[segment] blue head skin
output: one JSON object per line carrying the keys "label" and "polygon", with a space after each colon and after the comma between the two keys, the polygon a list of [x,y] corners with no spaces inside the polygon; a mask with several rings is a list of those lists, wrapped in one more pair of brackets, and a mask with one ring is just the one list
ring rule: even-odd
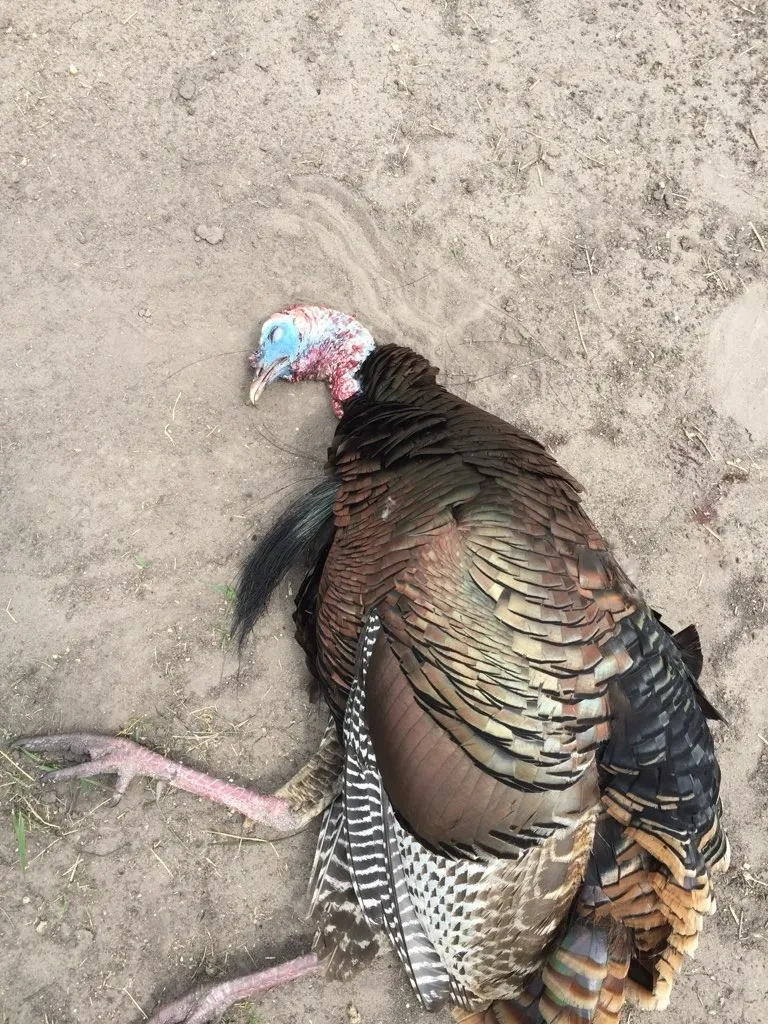
{"label": "blue head skin", "polygon": [[280,379],[292,380],[291,363],[298,358],[302,348],[303,339],[296,321],[289,313],[280,313],[268,319],[262,327],[258,349],[250,357],[250,364],[255,371],[250,390],[250,401],[255,404],[267,384]]}
{"label": "blue head skin", "polygon": [[343,402],[358,391],[357,370],[374,348],[374,342],[370,334],[357,320],[346,314],[320,306],[295,306],[270,317],[263,325],[257,350],[250,356],[250,363],[255,372],[250,390],[250,401],[255,404],[267,385],[276,380],[323,380],[329,384],[335,413],[341,417]]}

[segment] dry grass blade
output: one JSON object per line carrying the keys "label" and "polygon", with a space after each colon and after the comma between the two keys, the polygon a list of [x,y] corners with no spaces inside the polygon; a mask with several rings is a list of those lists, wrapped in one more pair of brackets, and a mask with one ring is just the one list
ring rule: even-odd
{"label": "dry grass blade", "polygon": [[148,1020],[148,1015],[126,987],[123,987],[122,992],[127,995],[130,1000],[139,1011],[141,1013],[144,1020]]}
{"label": "dry grass blade", "polygon": [[[263,844],[267,844],[271,841],[263,839],[225,832],[212,830],[207,830],[207,834],[220,837],[240,843],[241,842],[249,842]],[[230,845],[227,843],[219,843],[218,845]]]}
{"label": "dry grass blade", "polygon": [[150,847],[150,851],[162,866],[171,878],[173,878],[173,872],[163,859],[159,855],[154,848]]}
{"label": "dry grass blade", "polygon": [[24,796],[23,801],[28,811],[44,828],[49,828],[57,830],[61,830],[61,826],[49,821],[36,811],[29,799]]}
{"label": "dry grass blade", "polygon": [[26,778],[30,783],[34,783],[35,781],[34,777],[22,769],[20,765],[15,761],[4,751],[0,748],[0,754],[12,767],[16,772]]}
{"label": "dry grass blade", "polygon": [[573,311],[574,319],[576,324],[581,345],[585,358],[588,358],[588,353],[585,342],[581,326],[575,307],[574,307]]}

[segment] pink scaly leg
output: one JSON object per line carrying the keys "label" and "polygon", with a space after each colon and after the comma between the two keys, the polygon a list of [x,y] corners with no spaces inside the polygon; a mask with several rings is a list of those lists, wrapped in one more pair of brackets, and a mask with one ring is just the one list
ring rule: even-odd
{"label": "pink scaly leg", "polygon": [[29,751],[89,760],[49,772],[44,778],[52,782],[110,774],[118,776],[112,803],[118,803],[134,776],[143,776],[164,781],[174,787],[224,805],[239,812],[253,821],[287,833],[302,828],[334,799],[340,788],[340,750],[335,734],[329,729],[318,751],[307,765],[275,795],[263,795],[185,766],[147,749],[128,739],[85,733],[62,734],[21,739],[16,745]]}
{"label": "pink scaly leg", "polygon": [[324,969],[316,954],[308,954],[275,967],[221,983],[201,987],[176,1001],[159,1008],[145,1024],[206,1024],[222,1015],[233,1003],[260,995],[270,989],[317,974]]}

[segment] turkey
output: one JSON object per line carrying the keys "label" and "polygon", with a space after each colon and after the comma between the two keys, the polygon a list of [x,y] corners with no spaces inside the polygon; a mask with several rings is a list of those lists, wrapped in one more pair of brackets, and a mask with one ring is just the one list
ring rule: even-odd
{"label": "turkey", "polygon": [[422,1005],[428,1012],[450,1006],[461,1024],[612,1024],[626,1003],[664,1009],[685,954],[695,951],[704,918],[714,911],[712,875],[727,868],[730,847],[721,824],[720,774],[707,719],[720,717],[698,686],[703,659],[693,626],[674,636],[627,578],[580,504],[580,486],[536,440],[443,389],[432,366],[408,347],[377,344],[353,317],[322,307],[296,306],[267,319],[253,357],[252,402],[273,380],[326,380],[338,421],[324,481],[289,507],[243,565],[235,627],[241,644],[290,566],[309,552],[311,565],[296,599],[296,634],[330,710],[328,729],[311,761],[275,795],[262,795],[204,775],[123,739],[81,733],[23,741],[28,748],[86,759],[52,773],[54,779],[116,773],[116,799],[136,774],[150,776],[225,804],[261,823],[290,832],[323,815],[309,892],[316,933],[312,952],[272,969],[198,990],[154,1013],[152,1024],[198,1024],[211,1020],[232,1002],[320,971],[343,981],[371,960],[384,940],[391,942]]}

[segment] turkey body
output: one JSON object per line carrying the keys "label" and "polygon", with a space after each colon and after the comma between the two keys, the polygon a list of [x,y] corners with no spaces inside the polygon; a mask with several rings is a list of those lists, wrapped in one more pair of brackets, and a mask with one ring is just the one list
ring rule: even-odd
{"label": "turkey body", "polygon": [[315,948],[327,958],[329,972],[343,978],[371,958],[382,932],[391,940],[425,1009],[453,1004],[461,1020],[476,1022],[615,1022],[625,1000],[663,1008],[684,954],[695,948],[704,917],[713,911],[712,872],[727,865],[729,847],[720,823],[719,770],[706,717],[716,715],[698,688],[699,657],[691,630],[676,641],[622,571],[580,505],[579,486],[534,439],[442,389],[430,364],[406,347],[386,346],[374,350],[359,369],[360,393],[346,402],[329,455],[329,478],[262,543],[245,567],[237,615],[246,631],[275,578],[263,573],[265,553],[284,533],[311,534],[318,553],[296,600],[297,636],[331,710],[330,740],[341,746],[339,796],[325,812],[310,889],[318,929]]}

